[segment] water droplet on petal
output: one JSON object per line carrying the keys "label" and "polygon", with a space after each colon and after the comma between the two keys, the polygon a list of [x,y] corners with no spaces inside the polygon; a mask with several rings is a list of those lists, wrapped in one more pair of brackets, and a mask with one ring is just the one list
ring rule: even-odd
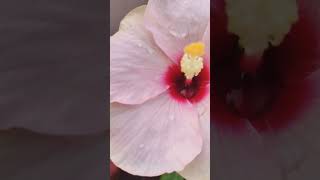
{"label": "water droplet on petal", "polygon": [[142,47],[143,46],[141,42],[138,42],[137,45],[138,47]]}
{"label": "water droplet on petal", "polygon": [[181,39],[186,37],[187,36],[187,32],[178,32],[173,30],[169,30],[169,33],[173,36],[177,38],[180,38]]}
{"label": "water droplet on petal", "polygon": [[144,148],[144,144],[140,144],[139,147],[140,148]]}
{"label": "water droplet on petal", "polygon": [[151,48],[150,47],[146,47],[147,50],[149,54],[154,54],[154,50]]}
{"label": "water droplet on petal", "polygon": [[175,119],[174,115],[170,115],[169,118],[170,120],[174,120]]}
{"label": "water droplet on petal", "polygon": [[147,50],[147,53],[152,54],[154,54],[154,50],[150,47],[148,47],[150,46],[144,43],[146,42],[139,42],[141,41],[137,42],[136,46],[137,45],[139,48],[143,48],[146,52]]}

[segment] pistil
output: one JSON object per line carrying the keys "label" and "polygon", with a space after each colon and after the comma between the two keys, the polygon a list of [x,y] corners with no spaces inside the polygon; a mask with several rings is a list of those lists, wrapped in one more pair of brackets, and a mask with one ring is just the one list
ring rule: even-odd
{"label": "pistil", "polygon": [[184,54],[181,60],[180,64],[181,68],[181,72],[183,72],[186,78],[186,84],[192,82],[192,78],[196,76],[200,73],[204,66],[203,65],[203,57],[205,53],[205,45],[201,42],[195,42],[197,43],[192,43],[188,45],[184,48]]}

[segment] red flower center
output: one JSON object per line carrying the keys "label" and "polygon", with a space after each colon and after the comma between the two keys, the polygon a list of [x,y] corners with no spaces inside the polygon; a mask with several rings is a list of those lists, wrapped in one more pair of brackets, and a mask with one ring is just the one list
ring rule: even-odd
{"label": "red flower center", "polygon": [[204,63],[204,67],[198,76],[193,77],[192,80],[187,80],[179,65],[175,64],[171,66],[170,66],[166,73],[165,78],[165,82],[169,87],[169,92],[172,97],[176,100],[180,102],[187,102],[196,103],[202,100],[205,96],[209,94],[209,87],[210,75],[208,67]]}

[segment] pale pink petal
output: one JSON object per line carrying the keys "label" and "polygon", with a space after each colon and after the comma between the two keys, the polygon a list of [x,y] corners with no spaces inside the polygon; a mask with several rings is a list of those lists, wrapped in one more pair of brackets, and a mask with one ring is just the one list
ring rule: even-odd
{"label": "pale pink petal", "polygon": [[151,34],[144,29],[142,22],[145,5],[130,12],[122,22],[120,27],[120,31],[111,37],[110,52],[110,94],[111,102],[117,102],[127,104],[138,104],[158,95],[166,90],[167,86],[165,85],[163,76],[170,62],[168,59],[156,45],[153,41]]}
{"label": "pale pink petal", "polygon": [[196,157],[200,153],[202,145],[202,140],[197,113],[195,108],[191,104],[187,103],[181,104],[174,100],[167,94],[163,94],[140,105],[124,105],[116,103],[112,104],[111,111],[110,153],[111,159],[115,165],[131,174],[143,176],[155,176],[176,171],[180,171]]}
{"label": "pale pink petal", "polygon": [[197,41],[201,41],[206,28],[209,21],[210,15],[210,0],[150,0],[148,4],[145,16],[145,23],[147,28],[151,31],[156,42],[161,48],[172,60],[176,61],[180,57],[183,52],[184,46],[192,42]]}
{"label": "pale pink petal", "polygon": [[213,145],[213,150],[211,166],[213,168],[212,179],[227,180],[239,179],[248,180],[282,180],[281,174],[281,170],[277,162],[273,158],[272,154],[266,149],[262,138],[254,128],[247,122],[245,126],[242,130],[237,129],[217,127],[213,125],[211,131],[211,136]]}
{"label": "pale pink petal", "polygon": [[199,118],[202,132],[203,140],[204,140],[203,145],[201,152],[184,170],[178,173],[180,174],[188,180],[210,180],[210,97],[208,97],[205,101],[205,102],[200,104],[198,107]]}
{"label": "pale pink petal", "polygon": [[205,49],[206,53],[206,56],[209,63],[210,65],[210,23],[208,23],[208,25],[204,34],[202,42],[203,41],[205,43],[206,51]]}
{"label": "pale pink petal", "polygon": [[106,134],[86,136],[70,136],[72,137],[52,136],[42,135],[20,130],[16,130],[14,131],[0,131],[0,141],[1,147],[0,154],[1,168],[0,175],[1,179],[12,180],[33,180],[37,179],[50,180],[86,180],[93,179],[95,180],[107,178],[107,158],[106,154],[107,150],[106,143]]}

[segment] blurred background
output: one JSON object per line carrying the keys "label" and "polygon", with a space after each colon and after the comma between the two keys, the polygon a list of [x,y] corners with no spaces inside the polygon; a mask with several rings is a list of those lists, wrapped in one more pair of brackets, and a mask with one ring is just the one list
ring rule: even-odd
{"label": "blurred background", "polygon": [[105,32],[107,19],[106,12],[107,1],[77,0],[34,0],[30,1],[12,0],[1,0],[0,5],[1,12],[0,21],[0,32],[1,36],[0,47],[0,167],[0,180],[90,180],[107,179],[107,132],[108,126],[106,106],[107,98],[106,94],[109,84],[106,75],[107,59]]}

